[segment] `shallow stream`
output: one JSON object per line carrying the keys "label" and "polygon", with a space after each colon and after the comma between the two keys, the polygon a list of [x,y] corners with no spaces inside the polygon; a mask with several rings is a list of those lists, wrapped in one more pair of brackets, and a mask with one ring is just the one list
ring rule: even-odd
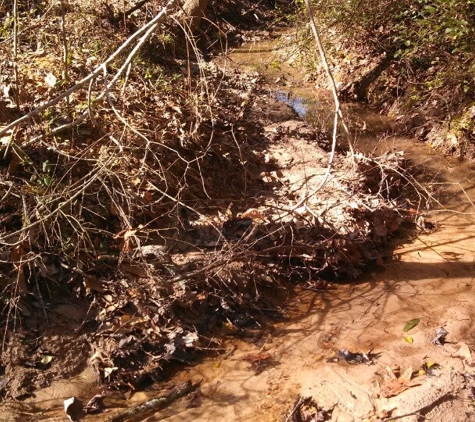
{"label": "shallow stream", "polygon": [[[191,420],[210,421],[280,421],[295,404],[296,398],[311,396],[324,408],[333,410],[331,421],[364,421],[378,413],[384,419],[393,408],[392,416],[414,413],[401,421],[416,421],[419,413],[423,411],[425,420],[475,421],[473,406],[462,388],[444,379],[446,375],[453,381],[461,374],[473,376],[471,356],[457,351],[475,346],[475,329],[473,324],[475,313],[474,277],[475,273],[475,181],[473,164],[442,156],[424,144],[409,138],[391,136],[391,121],[360,105],[345,105],[344,111],[357,138],[356,148],[366,153],[381,153],[389,150],[404,151],[405,157],[421,167],[427,186],[439,195],[440,204],[425,213],[426,218],[437,225],[435,233],[420,235],[411,242],[400,246],[396,251],[397,260],[380,271],[367,275],[356,283],[352,281],[320,293],[303,291],[291,300],[289,308],[297,311],[292,319],[276,326],[275,330],[253,341],[228,343],[230,354],[203,362],[179,375],[179,379],[202,380],[203,405],[197,409],[169,408],[161,418],[171,421]],[[334,120],[328,94],[303,82],[303,75],[283,62],[276,41],[245,45],[230,56],[239,68],[263,73],[277,99],[291,106],[300,117],[311,123],[325,126]],[[437,377],[400,393],[391,398],[377,397],[377,391],[385,382],[388,367],[398,367],[402,373],[410,368],[416,371],[426,362],[436,363],[441,369]],[[378,353],[376,365],[329,364],[326,359],[330,349]],[[253,370],[247,357],[269,353],[274,363],[259,374]],[[439,327],[443,327],[449,332],[445,347],[436,347],[430,342]],[[416,317],[421,323],[409,334],[412,342],[405,341],[404,324]]]}
{"label": "shallow stream", "polygon": [[[410,366],[416,371],[426,361],[436,362],[441,368],[440,381],[447,370],[453,377],[471,371],[468,361],[456,355],[459,345],[475,346],[475,330],[473,323],[475,312],[474,278],[475,271],[475,208],[474,169],[472,164],[442,157],[426,146],[411,139],[390,136],[391,122],[368,109],[353,105],[344,109],[353,122],[352,128],[359,130],[357,148],[366,152],[391,149],[404,150],[406,157],[423,166],[429,184],[443,192],[443,206],[426,213],[428,219],[437,224],[438,230],[434,233],[420,236],[395,250],[399,261],[388,265],[383,271],[372,273],[356,283],[340,284],[331,289],[320,292],[301,291],[288,305],[293,317],[268,332],[253,338],[230,340],[223,345],[227,352],[181,371],[173,381],[177,383],[184,380],[201,381],[201,394],[190,407],[190,402],[177,403],[146,421],[280,421],[298,397],[313,396],[320,406],[333,410],[332,421],[361,421],[392,406],[405,413],[424,411],[426,420],[472,421],[465,413],[473,410],[468,399],[461,398],[460,391],[448,391],[440,397],[433,392],[438,388],[434,379],[402,392],[392,399],[374,398],[375,386],[381,383],[386,367],[397,365],[403,373]],[[276,98],[292,106],[299,116],[313,123],[332,115],[327,93],[321,95],[302,81],[302,74],[281,62],[277,40],[244,45],[229,56],[236,67],[264,74]],[[40,392],[26,404],[35,420],[65,420],[61,401],[72,396],[89,397],[98,392],[93,374],[86,372],[75,379],[58,383]],[[374,352],[379,355],[374,365],[331,364],[326,361],[328,349]],[[157,395],[155,389],[111,402],[114,407],[130,407]],[[248,357],[263,354],[270,354],[273,363],[260,372],[253,369]],[[430,342],[436,329],[442,326],[449,332],[445,347],[436,347]],[[419,325],[411,331],[412,344],[404,340],[403,325],[414,318],[420,319]],[[86,417],[85,420],[107,420],[109,415]],[[435,406],[435,402],[443,402],[444,406]],[[400,420],[418,420],[407,417]]]}

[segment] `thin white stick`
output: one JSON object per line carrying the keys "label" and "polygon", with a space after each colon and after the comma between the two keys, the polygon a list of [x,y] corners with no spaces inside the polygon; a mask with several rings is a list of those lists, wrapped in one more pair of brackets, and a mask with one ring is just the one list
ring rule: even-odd
{"label": "thin white stick", "polygon": [[13,12],[14,16],[13,54],[14,58],[14,74],[15,82],[14,99],[15,105],[19,110],[20,104],[20,86],[18,66],[18,7],[17,0],[14,0],[13,6],[14,8]]}
{"label": "thin white stick", "polygon": [[329,67],[325,52],[321,41],[312,10],[310,6],[309,0],[305,0],[305,3],[311,27],[314,35],[324,68],[328,78],[333,95],[335,106],[335,113],[337,116],[336,122],[339,116],[342,123],[344,130],[347,135],[350,151],[354,159],[355,153],[354,147],[350,132],[346,124],[342,113],[338,96],[338,92],[336,86],[333,75]]}

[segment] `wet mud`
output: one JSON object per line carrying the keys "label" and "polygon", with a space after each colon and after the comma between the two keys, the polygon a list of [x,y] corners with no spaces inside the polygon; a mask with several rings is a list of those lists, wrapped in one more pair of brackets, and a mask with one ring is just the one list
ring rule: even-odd
{"label": "wet mud", "polygon": [[[475,419],[472,394],[475,383],[475,362],[470,349],[475,347],[475,331],[473,324],[475,309],[474,281],[475,267],[475,189],[474,170],[471,164],[445,158],[412,139],[391,136],[391,122],[367,109],[352,105],[346,107],[358,135],[357,148],[367,153],[391,150],[404,151],[405,156],[420,168],[421,176],[434,194],[433,210],[424,210],[424,218],[436,226],[435,232],[420,235],[396,248],[396,259],[358,280],[325,285],[315,291],[301,288],[285,305],[285,321],[260,331],[229,333],[226,339],[221,341],[221,353],[209,355],[200,363],[192,367],[183,367],[171,381],[173,385],[188,380],[202,383],[196,393],[141,421],[268,421],[293,420],[292,411],[298,397],[309,397],[329,415],[327,421],[351,421],[390,420],[395,417],[402,421],[433,420],[467,421]],[[323,118],[319,110],[329,110],[328,98],[306,88],[297,72],[282,63],[274,43],[245,46],[230,58],[242,69],[263,72],[277,98],[292,106],[299,115],[310,122]],[[66,420],[62,401],[72,396],[86,398],[100,392],[93,375],[87,371],[72,380],[56,383],[22,403],[5,405],[0,420]],[[133,406],[157,396],[156,388],[126,396],[120,395],[109,399],[110,413],[87,416],[84,420],[107,421],[115,411]],[[371,364],[352,364],[339,357],[338,351],[373,353]],[[448,332],[444,345],[437,346],[431,342],[440,326]],[[405,333],[404,324],[416,318],[420,320],[418,325]],[[424,364],[437,367],[432,373],[424,369]],[[409,370],[411,374],[409,381],[401,376]]]}

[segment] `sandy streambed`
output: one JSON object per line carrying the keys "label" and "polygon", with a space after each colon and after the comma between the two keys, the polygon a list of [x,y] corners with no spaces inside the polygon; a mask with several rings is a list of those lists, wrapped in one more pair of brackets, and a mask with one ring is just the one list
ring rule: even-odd
{"label": "sandy streambed", "polygon": [[[473,324],[475,310],[474,277],[475,272],[474,173],[472,165],[444,159],[425,146],[410,139],[389,138],[380,141],[382,133],[390,130],[390,122],[370,111],[352,106],[348,110],[355,121],[354,128],[364,128],[359,134],[358,149],[366,151],[404,150],[407,158],[421,166],[431,187],[440,191],[442,204],[426,215],[438,226],[435,233],[419,235],[413,242],[402,245],[396,250],[397,261],[355,283],[336,285],[321,292],[302,291],[292,299],[289,308],[295,310],[294,316],[271,331],[249,341],[230,341],[227,345],[229,354],[206,361],[180,374],[179,379],[202,380],[202,402],[198,408],[187,408],[185,402],[149,420],[249,421],[318,420],[291,415],[298,397],[312,397],[314,403],[329,411],[322,420],[345,421],[390,420],[391,415],[406,421],[429,420],[467,421],[475,418],[472,395],[475,375],[471,350],[475,345],[475,331]],[[239,54],[232,56],[240,65],[268,72],[268,77],[280,86],[274,88],[281,98],[310,120],[317,121],[321,103],[313,99],[298,82],[298,77],[292,69],[279,67],[264,53],[275,54],[273,44],[258,44],[240,50]],[[372,364],[350,364],[341,359],[335,363],[331,359],[338,351],[373,352]],[[444,346],[436,346],[431,342],[440,326],[448,332]],[[405,323],[414,319],[421,320],[416,327],[404,334]]]}
{"label": "sandy streambed", "polygon": [[[455,167],[439,157],[434,162],[444,165],[445,189],[451,199],[447,205],[451,210],[430,213],[430,219],[438,224],[438,231],[429,235],[422,235],[409,244],[403,245],[395,252],[400,260],[356,283],[337,285],[320,293],[300,292],[291,303],[301,314],[251,342],[231,342],[228,348],[237,348],[224,358],[211,359],[183,373],[179,377],[203,380],[201,389],[203,401],[201,407],[189,409],[170,409],[161,417],[171,421],[186,420],[240,420],[271,421],[284,420],[298,396],[311,396],[318,405],[330,410],[329,420],[344,421],[383,420],[392,416],[411,415],[399,420],[419,420],[417,415],[428,420],[469,421],[474,417],[472,390],[475,373],[470,348],[475,346],[475,331],[473,324],[475,309],[474,281],[475,267],[475,229],[471,200],[475,199],[470,165]],[[349,350],[355,352],[372,352],[376,356],[371,365],[327,361],[335,354],[335,350]],[[435,157],[421,146],[413,146],[413,156],[430,166]],[[267,353],[272,362],[259,373],[251,361]],[[440,327],[448,332],[444,346],[435,346],[431,341]],[[419,324],[407,333],[402,332],[406,322],[416,318],[420,320]],[[423,373],[423,364],[436,367],[433,371]],[[413,374],[407,382],[403,377],[409,369]],[[404,336],[412,338],[412,343],[405,341]]]}
{"label": "sandy streambed", "polygon": [[[466,421],[474,419],[472,391],[475,374],[470,348],[475,345],[475,331],[473,324],[475,301],[473,286],[475,240],[473,170],[468,164],[447,161],[409,139],[388,138],[382,143],[379,136],[390,128],[390,124],[368,110],[357,110],[355,127],[362,129],[358,147],[365,151],[394,149],[406,151],[406,157],[420,165],[429,183],[441,190],[444,209],[427,213],[427,218],[439,227],[435,233],[420,235],[412,242],[400,246],[396,251],[397,260],[360,280],[326,286],[320,291],[301,290],[286,303],[286,320],[272,327],[256,332],[233,332],[221,345],[224,353],[207,358],[196,366],[183,369],[170,381],[174,385],[188,379],[201,384],[195,394],[148,418],[142,417],[135,420],[200,421],[280,421],[316,420],[318,411],[322,420],[345,421],[383,420],[408,415],[398,420],[437,420]],[[74,379],[57,383],[18,405],[6,405],[0,420],[66,420],[61,401],[72,396],[87,398],[100,391],[92,374],[87,371]],[[258,44],[250,47],[248,57],[243,50],[232,57],[239,66],[255,68],[257,59],[272,84],[269,88],[309,118],[309,110],[321,111],[321,107],[312,107],[312,96],[303,97],[308,90],[298,84],[298,75],[281,67],[273,58],[275,45]],[[320,177],[311,171],[311,150],[308,146],[292,144],[293,149],[272,151],[288,162],[286,176],[290,181],[296,173]],[[156,389],[109,399],[108,406],[112,411],[128,408],[157,396]],[[293,412],[299,397],[312,397],[315,416],[297,418],[301,412]],[[340,355],[344,351],[370,353],[371,361],[360,364],[346,362]],[[445,343],[440,347],[430,342],[441,326],[448,332]],[[403,332],[406,322],[417,318],[420,322],[408,332]],[[85,420],[110,420],[109,414],[87,416]]]}

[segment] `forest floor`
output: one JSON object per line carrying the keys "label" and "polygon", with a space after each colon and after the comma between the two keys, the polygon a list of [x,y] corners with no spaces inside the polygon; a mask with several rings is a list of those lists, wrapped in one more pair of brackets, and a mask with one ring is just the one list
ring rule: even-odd
{"label": "forest floor", "polygon": [[[354,158],[339,145],[325,185],[332,140],[327,130],[301,120],[298,104],[285,94],[296,74],[284,74],[273,58],[262,66],[278,73],[245,67],[235,56],[220,55],[210,62],[184,63],[174,70],[199,79],[189,99],[168,86],[158,99],[150,86],[139,96],[141,78],[130,75],[131,90],[123,99],[121,111],[134,125],[149,118],[162,138],[147,144],[145,156],[132,131],[119,139],[123,118],[107,128],[117,136],[106,143],[111,161],[99,139],[76,139],[75,145],[56,139],[47,150],[44,143],[17,143],[30,160],[4,156],[2,178],[5,187],[10,177],[22,181],[23,206],[5,190],[3,231],[11,224],[23,234],[18,208],[32,220],[42,207],[31,207],[28,189],[50,195],[55,186],[43,179],[55,175],[59,186],[67,176],[76,182],[86,174],[74,165],[97,161],[111,170],[97,177],[105,196],[86,191],[82,204],[94,212],[76,217],[84,224],[98,223],[90,244],[83,242],[77,252],[61,251],[40,231],[12,248],[5,242],[2,271],[15,279],[5,309],[5,331],[0,389],[5,400],[1,420],[64,420],[63,400],[75,396],[85,402],[102,391],[105,409],[90,409],[84,420],[108,420],[143,401],[160,396],[159,388],[191,379],[199,385],[191,396],[150,419],[235,420],[378,420],[407,413],[444,416],[448,410],[460,420],[470,409],[473,379],[470,349],[472,343],[470,290],[472,265],[471,226],[449,214],[437,222],[457,229],[442,230],[436,241],[424,234],[414,243],[394,251],[395,247],[435,227],[424,218],[428,201],[441,201],[438,170],[424,167],[420,160],[408,160],[399,147],[377,156],[360,153]],[[45,171],[44,161],[66,154],[65,171]],[[429,342],[439,325],[450,331],[445,346],[435,346]],[[376,149],[386,126],[368,128],[374,141],[367,150]],[[241,32],[243,40],[270,37],[269,31]],[[47,229],[64,233],[66,226],[57,216]],[[421,322],[403,335],[404,323],[417,318]],[[259,56],[275,48],[264,43],[254,49]],[[470,186],[464,184],[466,194],[457,198],[463,203],[470,197]],[[193,102],[203,96],[206,90],[206,102],[195,109]],[[131,420],[144,420],[151,412],[137,413]],[[464,306],[446,307],[449,295],[452,303],[464,301]],[[43,178],[42,184],[29,178],[32,172]],[[374,278],[354,280],[370,270]],[[443,282],[447,275],[457,280],[456,285]],[[85,220],[96,212],[102,219]],[[153,102],[153,115],[144,105]],[[107,116],[105,105],[97,117]],[[353,126],[366,123],[359,116]],[[117,190],[107,190],[108,179]],[[309,84],[298,87],[310,91]]]}

